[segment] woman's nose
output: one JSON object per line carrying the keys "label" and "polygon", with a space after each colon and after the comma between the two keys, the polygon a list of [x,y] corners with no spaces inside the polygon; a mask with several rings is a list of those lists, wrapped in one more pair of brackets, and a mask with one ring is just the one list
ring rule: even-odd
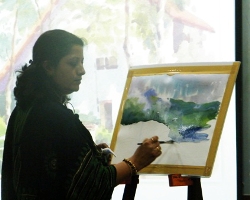
{"label": "woman's nose", "polygon": [[78,71],[76,72],[80,75],[84,75],[86,72],[83,65],[80,65]]}

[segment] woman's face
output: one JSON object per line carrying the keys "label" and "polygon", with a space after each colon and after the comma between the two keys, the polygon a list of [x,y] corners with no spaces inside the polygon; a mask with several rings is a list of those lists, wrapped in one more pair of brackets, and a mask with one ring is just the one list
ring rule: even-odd
{"label": "woman's face", "polygon": [[81,82],[82,77],[85,73],[85,71],[83,65],[83,59],[84,61],[83,52],[83,47],[79,45],[74,45],[71,49],[70,53],[62,58],[59,62],[58,66],[55,68],[51,69],[50,74],[52,78],[52,79],[55,83],[60,91],[59,92],[64,95],[66,95],[79,90],[79,86]]}

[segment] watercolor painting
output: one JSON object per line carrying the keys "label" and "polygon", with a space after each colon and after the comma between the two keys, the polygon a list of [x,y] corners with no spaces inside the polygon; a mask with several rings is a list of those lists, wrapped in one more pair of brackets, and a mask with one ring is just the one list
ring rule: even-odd
{"label": "watercolor painting", "polygon": [[[144,138],[149,138],[154,135],[158,135],[160,141],[173,141],[173,144],[162,144],[162,155],[153,162],[145,171],[147,173],[172,173],[176,168],[178,172],[184,170],[189,173],[199,174],[200,170],[207,175],[211,173],[212,165],[215,155],[214,151],[217,147],[227,108],[234,82],[236,77],[238,65],[228,65],[226,72],[225,65],[209,68],[200,64],[201,66],[174,67],[146,68],[131,69],[126,85],[120,111],[111,145],[113,149],[118,156],[113,158],[111,162],[115,163],[124,158],[131,156],[136,148],[138,147],[137,143],[142,142]],[[211,156],[211,146],[213,154]],[[214,138],[218,138],[216,142]],[[208,162],[210,166],[207,166]]]}
{"label": "watercolor painting", "polygon": [[[163,124],[170,129],[169,137],[176,142],[199,142],[204,140],[208,140],[208,134],[200,132],[211,127],[208,122],[216,119],[222,99],[221,93],[224,93],[226,84],[228,79],[228,75],[216,75],[212,74],[208,75],[191,75],[173,75],[175,76],[164,75],[140,77],[134,77],[132,80],[129,92],[124,107],[121,123],[121,125],[131,125],[140,122],[146,122],[152,120]],[[201,95],[209,93],[212,94],[209,98],[205,95]]]}

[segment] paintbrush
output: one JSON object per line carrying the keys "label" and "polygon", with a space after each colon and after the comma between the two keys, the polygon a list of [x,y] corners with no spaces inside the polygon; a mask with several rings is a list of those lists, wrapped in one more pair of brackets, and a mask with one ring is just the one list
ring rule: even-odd
{"label": "paintbrush", "polygon": [[[173,144],[175,142],[173,140],[170,140],[166,141],[157,141],[161,144]],[[137,143],[137,145],[142,145],[144,143]]]}

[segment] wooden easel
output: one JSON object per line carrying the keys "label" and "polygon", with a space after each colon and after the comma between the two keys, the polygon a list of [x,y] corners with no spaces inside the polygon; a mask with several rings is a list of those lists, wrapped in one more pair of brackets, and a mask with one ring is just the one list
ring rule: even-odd
{"label": "wooden easel", "polygon": [[[187,200],[203,200],[202,191],[201,185],[200,178],[191,178],[193,182],[193,184],[192,185],[188,185],[188,187]],[[122,200],[134,200],[135,195],[137,187],[137,186],[139,183],[139,175],[136,175],[131,178],[130,182],[126,184],[124,189],[123,198]]]}

